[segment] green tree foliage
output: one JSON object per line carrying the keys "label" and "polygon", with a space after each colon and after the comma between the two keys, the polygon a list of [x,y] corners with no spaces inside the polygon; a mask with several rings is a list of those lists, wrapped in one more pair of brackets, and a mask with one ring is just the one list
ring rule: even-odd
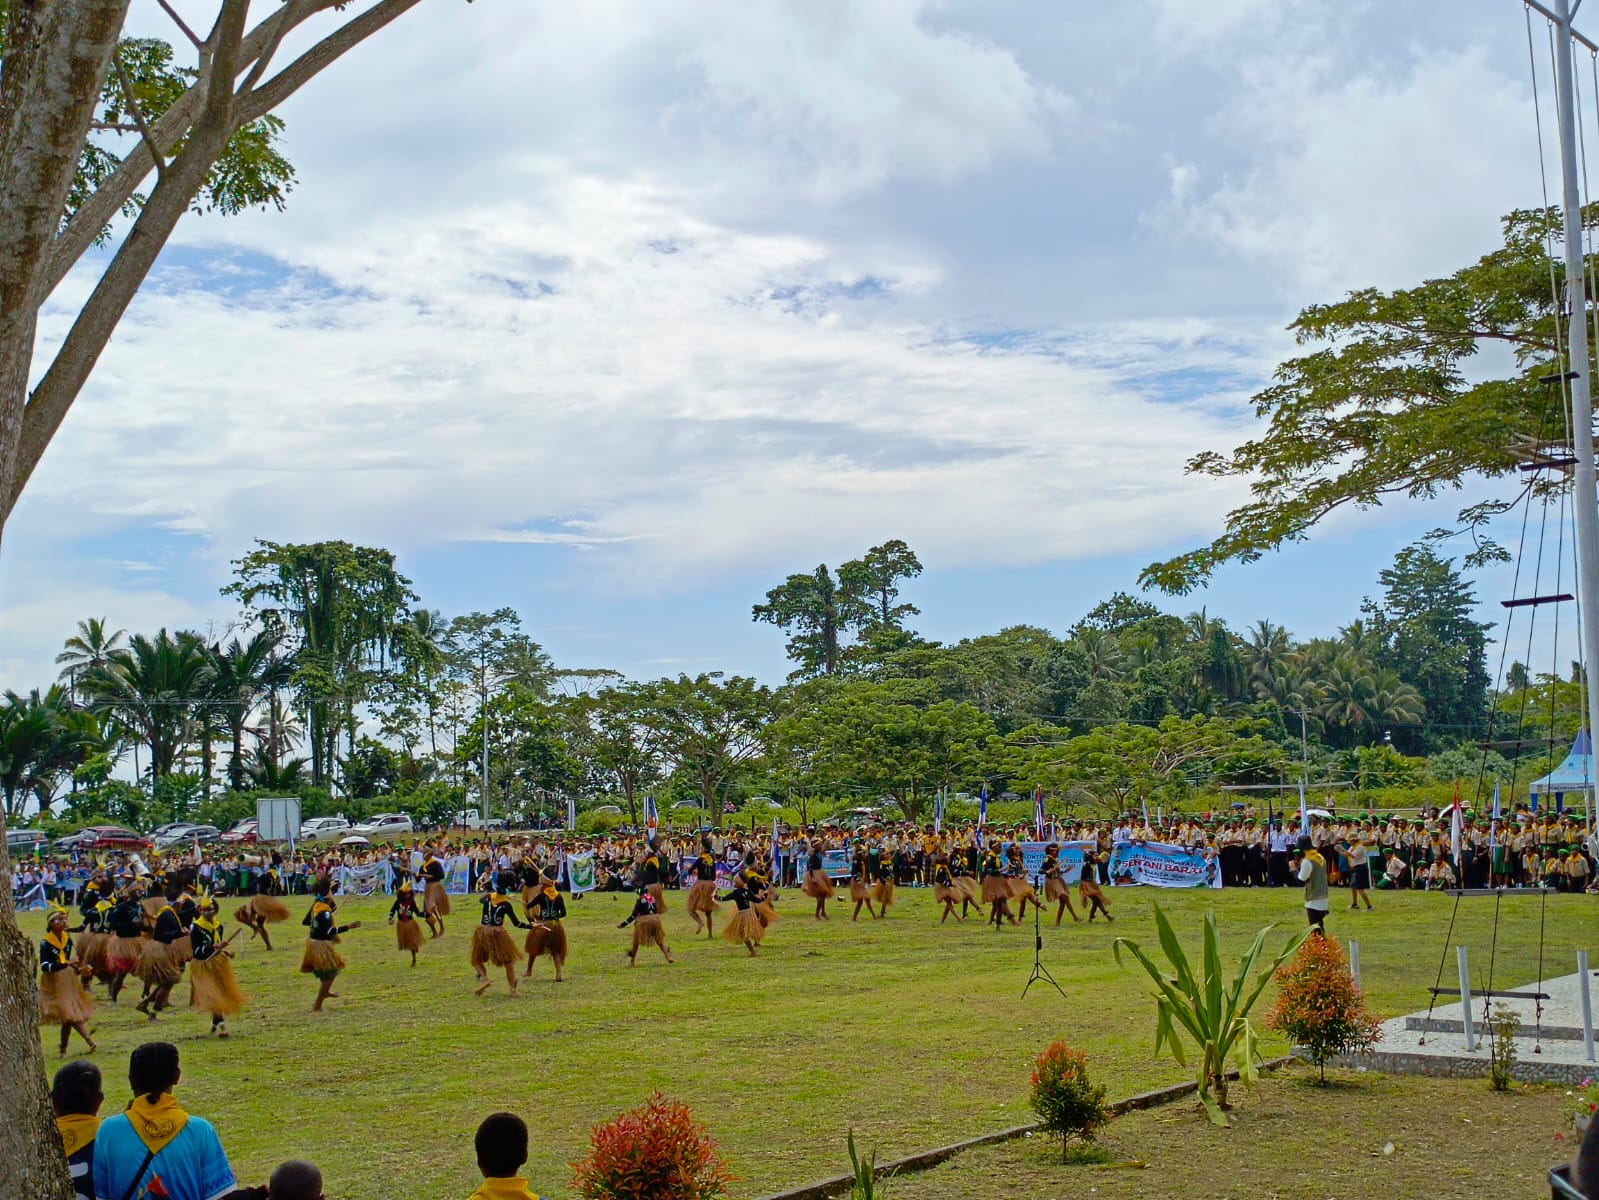
{"label": "green tree foliage", "polygon": [[914,605],[899,602],[899,583],[922,573],[921,563],[905,543],[896,539],[872,548],[861,558],[841,565],[836,576],[824,563],[808,574],[794,574],[767,593],[766,603],[753,606],[753,620],[775,625],[790,636],[785,650],[796,665],[792,680],[835,675],[845,668],[853,644],[856,658],[874,659],[914,643],[914,635],[904,628],[903,620],[919,611]]}
{"label": "green tree foliage", "polygon": [[204,701],[215,672],[205,643],[194,633],[180,631],[175,635],[162,628],[153,638],[136,633],[126,647],[112,652],[104,666],[84,672],[78,684],[93,706],[106,712],[149,751],[148,773],[153,782],[175,772],[180,752],[191,735],[193,717]]}
{"label": "green tree foliage", "polygon": [[83,761],[86,748],[92,745],[94,727],[70,706],[65,690],[53,686],[42,694],[36,688],[24,696],[8,690],[0,706],[0,793],[7,822],[20,821],[26,804],[31,800],[46,807],[62,781]]}
{"label": "green tree foliage", "polygon": [[772,691],[746,676],[723,677],[719,672],[659,680],[648,688],[649,713],[648,724],[650,749],[694,786],[704,809],[717,814],[728,786],[741,769],[759,759],[766,751],[768,730],[776,711]]}
{"label": "green tree foliage", "polygon": [[[1290,541],[1303,540],[1318,522],[1343,507],[1372,508],[1395,496],[1429,500],[1474,478],[1507,481],[1506,493],[1520,490],[1513,451],[1518,439],[1555,440],[1564,435],[1560,391],[1538,381],[1556,368],[1557,328],[1550,281],[1564,289],[1559,247],[1551,263],[1547,238],[1560,236],[1556,210],[1515,211],[1504,219],[1504,245],[1454,274],[1393,292],[1364,288],[1335,303],[1307,307],[1289,328],[1300,346],[1314,348],[1278,367],[1272,384],[1253,397],[1256,416],[1267,424],[1264,433],[1226,454],[1206,451],[1189,460],[1189,472],[1250,481],[1251,501],[1229,513],[1225,531],[1209,545],[1145,568],[1141,582],[1169,592],[1187,592],[1229,561],[1250,562]],[[1505,507],[1501,502],[1470,506],[1459,515],[1460,524],[1473,530]],[[1477,360],[1489,348],[1509,349],[1510,371],[1485,370]],[[1466,561],[1469,567],[1504,554],[1496,545],[1484,540]],[[1584,213],[1589,228],[1599,220],[1599,209]]]}

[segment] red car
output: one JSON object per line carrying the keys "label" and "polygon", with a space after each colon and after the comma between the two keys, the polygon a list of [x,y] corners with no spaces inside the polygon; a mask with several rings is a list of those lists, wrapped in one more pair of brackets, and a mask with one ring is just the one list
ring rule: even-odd
{"label": "red car", "polygon": [[224,843],[235,844],[254,844],[259,840],[257,831],[259,822],[254,818],[248,818],[237,823],[228,830],[222,833],[219,840]]}
{"label": "red car", "polygon": [[81,848],[95,850],[147,850],[152,846],[151,840],[123,827],[104,825],[89,827],[81,832]]}

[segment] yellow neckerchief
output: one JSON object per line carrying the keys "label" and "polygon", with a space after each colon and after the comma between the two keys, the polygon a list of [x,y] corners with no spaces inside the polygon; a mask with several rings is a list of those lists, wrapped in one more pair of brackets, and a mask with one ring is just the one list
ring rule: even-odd
{"label": "yellow neckerchief", "polygon": [[1316,849],[1312,848],[1304,852],[1304,857],[1319,866],[1325,870],[1326,864],[1324,859]]}
{"label": "yellow neckerchief", "polygon": [[334,905],[319,897],[313,904],[311,915],[313,920],[322,912],[326,911],[330,913],[334,911]]}
{"label": "yellow neckerchief", "polygon": [[94,906],[97,913],[105,913],[111,911],[115,906],[107,900],[101,899]]}
{"label": "yellow neckerchief", "polygon": [[94,1140],[101,1118],[96,1114],[70,1114],[56,1117],[57,1128],[62,1139],[64,1154],[69,1157]]}
{"label": "yellow neckerchief", "polygon": [[59,934],[47,931],[44,938],[47,943],[53,946],[64,955],[70,940],[67,930],[62,930]]}
{"label": "yellow neckerchief", "polygon": [[158,1153],[178,1135],[187,1123],[188,1115],[177,1103],[173,1093],[162,1093],[153,1104],[145,1095],[135,1096],[125,1111],[133,1129],[148,1150]]}
{"label": "yellow neckerchief", "polygon": [[541,893],[546,899],[553,900],[558,896],[558,888],[552,883],[546,882],[541,890]]}
{"label": "yellow neckerchief", "polygon": [[498,906],[509,902],[506,896],[496,891],[490,891],[488,898],[493,906]]}
{"label": "yellow neckerchief", "polygon": [[485,1178],[482,1184],[472,1195],[470,1200],[541,1200],[522,1177],[502,1177],[500,1178]]}
{"label": "yellow neckerchief", "polygon": [[214,938],[220,936],[220,927],[217,922],[214,915],[201,914],[192,923],[194,927],[198,927],[210,934]]}
{"label": "yellow neckerchief", "polygon": [[424,871],[430,869],[437,861],[436,857],[430,853],[424,857],[423,867]]}

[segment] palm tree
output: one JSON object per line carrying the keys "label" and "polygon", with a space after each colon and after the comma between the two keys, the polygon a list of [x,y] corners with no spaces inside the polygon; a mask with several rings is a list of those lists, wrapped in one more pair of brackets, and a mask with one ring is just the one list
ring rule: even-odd
{"label": "palm tree", "polygon": [[127,631],[120,629],[108,634],[106,618],[90,618],[78,622],[78,633],[65,641],[63,650],[55,656],[55,662],[63,667],[59,679],[74,679],[86,670],[104,668],[113,653],[122,647]]}
{"label": "palm tree", "polygon": [[62,778],[82,760],[85,744],[85,727],[79,712],[71,707],[64,688],[53,686],[42,696],[36,688],[25,697],[9,690],[0,704],[0,793],[7,822],[21,819],[29,797],[36,799],[41,811],[47,808]]}
{"label": "palm tree", "polygon": [[1102,680],[1113,681],[1120,678],[1123,673],[1123,664],[1121,651],[1115,639],[1104,631],[1090,628],[1077,633],[1074,643],[1082,653],[1085,666],[1091,680]]}
{"label": "palm tree", "polygon": [[1266,619],[1256,620],[1243,646],[1243,654],[1247,667],[1250,681],[1260,690],[1262,683],[1272,680],[1279,666],[1285,664],[1292,651],[1292,639],[1285,627],[1277,625]]}
{"label": "palm tree", "polygon": [[245,731],[250,717],[271,685],[281,686],[289,678],[289,667],[276,656],[282,640],[281,632],[264,628],[242,643],[236,637],[225,647],[219,644],[211,648],[210,656],[213,673],[211,692],[217,716],[227,733],[231,748],[228,772],[229,788],[236,791],[245,789],[248,774],[243,744]]}
{"label": "palm tree", "polygon": [[111,652],[104,667],[89,669],[80,681],[95,708],[108,711],[150,749],[150,778],[158,779],[172,774],[179,753],[190,734],[197,709],[203,709],[214,670],[204,641],[193,633],[181,632],[171,636],[164,628],[153,638],[135,634],[126,648]]}
{"label": "palm tree", "polygon": [[404,673],[403,678],[409,683],[425,709],[428,729],[430,750],[435,759],[438,755],[437,736],[437,716],[440,704],[437,681],[447,667],[448,626],[438,611],[419,608],[412,611],[406,621],[402,622],[393,640],[395,655]]}

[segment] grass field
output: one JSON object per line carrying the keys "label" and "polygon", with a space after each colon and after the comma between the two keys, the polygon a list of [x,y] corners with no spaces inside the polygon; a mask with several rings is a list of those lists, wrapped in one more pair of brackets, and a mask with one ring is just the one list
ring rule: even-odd
{"label": "grass field", "polygon": [[[1116,923],[1045,928],[1045,960],[1067,995],[1039,986],[1020,996],[1031,965],[1031,928],[938,925],[930,893],[902,889],[887,922],[851,924],[841,902],[831,923],[813,922],[804,896],[789,891],[758,959],[720,940],[695,942],[678,892],[665,919],[677,964],[649,949],[627,968],[624,896],[590,896],[572,904],[567,981],[556,986],[546,958],[514,1000],[501,979],[478,1000],[466,957],[477,905],[459,897],[445,938],[428,943],[414,971],[396,953],[383,899],[349,902],[340,917],[367,923],[342,943],[349,966],[326,1013],[308,1012],[316,981],[299,973],[300,927],[277,925],[274,952],[245,942],[235,964],[252,1004],[233,1022],[230,1042],[207,1039],[208,1018],[179,1007],[148,1026],[126,998],[96,1016],[110,1110],[126,1103],[126,1053],[152,1035],[178,1042],[183,1053],[185,1106],[215,1121],[242,1181],[259,1181],[281,1159],[306,1156],[321,1165],[338,1200],[388,1200],[399,1181],[417,1199],[467,1195],[475,1184],[471,1132],[485,1113],[506,1108],[526,1116],[535,1134],[529,1177],[544,1195],[566,1196],[570,1162],[585,1152],[589,1127],[658,1089],[690,1102],[734,1163],[736,1196],[749,1197],[847,1170],[846,1131],[886,1159],[1029,1120],[1025,1084],[1033,1055],[1053,1037],[1084,1047],[1113,1098],[1187,1077],[1186,1071],[1152,1054],[1153,1005],[1135,968],[1115,965],[1110,942],[1118,933],[1154,945],[1151,905],[1157,898],[1195,941],[1204,909],[1214,904],[1229,953],[1236,953],[1261,925],[1276,919],[1283,935],[1303,923],[1298,890],[1207,893],[1120,889],[1110,895]],[[1360,940],[1364,982],[1374,1009],[1387,1016],[1426,1006],[1454,900],[1431,894],[1378,895],[1376,913],[1347,913],[1335,904],[1329,931]],[[1599,949],[1599,901],[1551,896],[1544,917],[1545,975],[1570,974],[1577,948]],[[1495,979],[1502,987],[1537,976],[1540,900],[1512,895],[1501,905]],[[1487,969],[1495,901],[1463,901],[1454,937]],[[1426,1085],[1370,1099],[1375,1105],[1428,1107]],[[1495,1153],[1464,1126],[1458,1152],[1465,1157]],[[33,912],[22,923],[36,936],[44,920]]]}

